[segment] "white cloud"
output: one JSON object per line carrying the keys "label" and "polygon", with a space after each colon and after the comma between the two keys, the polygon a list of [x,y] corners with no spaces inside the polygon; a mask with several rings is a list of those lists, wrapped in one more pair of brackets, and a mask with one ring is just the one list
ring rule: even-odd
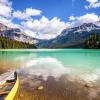
{"label": "white cloud", "polygon": [[[43,38],[41,39],[45,38],[49,39],[50,38],[56,37],[62,30],[63,29],[68,26],[69,28],[70,24],[67,23],[67,24],[62,21],[56,17],[54,17],[54,18],[50,20],[44,16],[42,16],[40,20],[26,21],[22,22],[21,24],[23,27],[23,29],[27,29],[29,32],[29,30],[32,31],[27,34],[31,33],[30,35],[33,36],[35,33],[38,38]],[[32,33],[33,32],[33,35]]]}
{"label": "white cloud", "polygon": [[100,2],[97,0],[85,0],[90,3],[88,4],[90,5],[86,5],[85,7],[86,9],[95,8],[99,8],[100,6]]}
{"label": "white cloud", "polygon": [[8,0],[0,0],[0,3],[2,3],[6,5],[11,6],[12,4],[12,2]]}
{"label": "white cloud", "polygon": [[27,8],[26,9],[24,12],[20,11],[16,11],[13,13],[13,17],[20,19],[25,19],[29,18],[33,16],[37,16],[41,15],[42,11],[37,9]]}
{"label": "white cloud", "polygon": [[0,22],[6,24],[10,23],[11,21],[11,20],[0,16]]}
{"label": "white cloud", "polygon": [[[12,2],[9,2],[9,0],[1,0],[0,3],[0,22],[5,24],[6,25],[10,27],[18,27],[23,30],[26,34],[34,37],[44,39],[48,39],[56,37],[64,28],[70,28],[68,27],[79,25],[84,23],[88,23],[93,22],[91,23],[100,22],[100,16],[99,16],[94,13],[89,14],[89,13],[86,14],[82,16],[70,16],[69,18],[69,22],[64,22],[59,19],[60,18],[55,17],[51,19],[51,20],[44,16],[43,16],[39,19],[35,19],[35,20],[31,17],[34,16],[40,16],[42,12],[41,10],[30,8],[26,8],[23,12],[18,10],[19,11],[15,11],[12,7]],[[97,6],[96,4],[100,3],[97,1],[99,0],[86,0],[91,4],[89,5],[93,5],[95,4],[97,8]],[[13,21],[14,18],[21,19],[21,23],[17,24],[14,24]],[[75,2],[75,0],[71,0],[74,2]]]}
{"label": "white cloud", "polygon": [[1,16],[0,17],[0,23],[2,23],[7,26],[13,28],[20,28],[20,25],[16,24],[15,24],[11,21],[13,20],[9,18],[5,18]]}
{"label": "white cloud", "polygon": [[12,4],[12,3],[7,0],[0,0],[0,16],[7,17],[11,17],[12,7],[11,8]]}
{"label": "white cloud", "polygon": [[8,6],[7,6],[0,4],[0,16],[9,17],[11,16],[11,8]]}
{"label": "white cloud", "polygon": [[98,2],[98,0],[85,0],[88,2],[92,4]]}
{"label": "white cloud", "polygon": [[70,16],[69,19],[71,21],[75,20],[75,17],[74,16]]}
{"label": "white cloud", "polygon": [[0,23],[4,23],[3,24],[8,26],[11,27],[18,27],[18,25],[17,25],[13,23],[12,22],[12,18],[13,20],[12,16],[12,12],[13,10],[12,6],[12,2],[11,2],[8,0],[0,0]]}
{"label": "white cloud", "polygon": [[[88,13],[82,16],[76,17],[73,16],[69,17],[69,20],[73,22],[72,23],[73,26],[78,25],[80,25],[84,23],[94,23],[98,21],[100,21],[100,16],[99,16],[94,13],[88,14]],[[72,19],[73,19],[74,20],[72,20]]]}

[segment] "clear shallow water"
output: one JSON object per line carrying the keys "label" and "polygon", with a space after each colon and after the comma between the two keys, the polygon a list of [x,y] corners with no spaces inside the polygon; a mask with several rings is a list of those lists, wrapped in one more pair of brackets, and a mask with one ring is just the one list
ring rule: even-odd
{"label": "clear shallow water", "polygon": [[0,51],[0,65],[3,61],[3,63],[7,63],[12,62],[16,64],[20,62],[25,62],[25,64],[20,66],[19,66],[23,72],[29,75],[43,75],[43,76],[46,80],[46,77],[51,75],[56,77],[61,76],[61,75],[66,73],[68,74],[72,74],[80,77],[81,76],[86,79],[91,81],[92,80],[98,80],[96,79],[100,78],[100,50],[92,50],[74,49],[52,49],[54,50],[48,49],[40,49],[38,50],[10,50]]}

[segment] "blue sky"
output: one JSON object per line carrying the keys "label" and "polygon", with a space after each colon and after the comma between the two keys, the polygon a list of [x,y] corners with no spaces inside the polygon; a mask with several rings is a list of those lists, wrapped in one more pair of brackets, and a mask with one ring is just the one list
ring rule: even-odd
{"label": "blue sky", "polygon": [[59,34],[60,34],[63,29],[72,27],[80,25],[84,23],[88,23],[92,22],[93,23],[97,23],[97,21],[99,26],[100,24],[100,0],[1,0],[0,3],[0,22],[1,22],[11,27],[18,27],[28,35],[39,38],[47,38],[47,39],[55,37]]}
{"label": "blue sky", "polygon": [[[22,11],[26,8],[32,7],[33,8],[41,10],[43,13],[41,14],[49,18],[50,19],[51,19],[56,16],[57,17],[64,21],[68,21],[69,16],[73,15],[76,16],[81,16],[87,13],[95,13],[99,15],[100,15],[100,8],[90,9],[86,10],[84,6],[89,4],[88,3],[86,0],[19,0],[21,1],[17,0],[13,0],[13,8],[16,10],[22,10]],[[42,16],[36,16],[38,17],[34,17],[36,18],[40,18]]]}

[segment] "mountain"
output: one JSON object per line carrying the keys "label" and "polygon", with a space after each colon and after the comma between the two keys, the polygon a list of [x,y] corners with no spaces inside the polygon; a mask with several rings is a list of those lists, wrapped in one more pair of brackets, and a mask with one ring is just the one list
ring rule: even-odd
{"label": "mountain", "polygon": [[14,48],[12,49],[21,48],[36,48],[35,43],[38,41],[36,39],[29,36],[25,35],[24,31],[23,33],[19,28],[11,28],[1,23],[0,24],[0,48],[6,49],[5,48],[9,49]]}
{"label": "mountain", "polygon": [[100,37],[100,26],[98,26],[92,23],[85,23],[79,26],[67,29],[65,29],[61,32],[62,33],[55,38],[50,40],[43,40],[38,43],[37,42],[37,47],[40,48],[84,48],[84,44],[87,38],[89,38],[89,36],[95,34],[95,33],[99,35]]}
{"label": "mountain", "polygon": [[[92,23],[85,23],[79,26],[67,29],[64,29],[61,33],[60,35],[59,35],[55,38],[48,40],[44,40],[38,39],[28,36],[18,28],[11,28],[1,23],[0,24],[0,33],[1,41],[4,40],[7,42],[11,41],[15,43],[18,46],[17,44],[21,44],[20,47],[21,47],[23,43],[24,43],[24,44],[26,48],[28,47],[32,47],[36,46],[38,48],[83,48],[85,47],[86,39],[87,41],[89,37],[90,39],[88,40],[90,40],[92,44],[92,42],[90,36],[93,35],[98,34],[96,35],[100,36],[100,26],[98,26]],[[5,43],[5,42],[3,43],[4,45]],[[0,44],[2,45],[2,43]],[[12,44],[13,46],[13,43]],[[31,46],[28,46],[29,45]]]}
{"label": "mountain", "polygon": [[19,28],[10,28],[7,26],[1,23],[0,24],[0,36],[5,37],[9,39],[15,40],[21,42],[30,43],[28,44],[33,44],[37,41],[35,39],[29,36],[25,35],[24,31],[23,33]]}

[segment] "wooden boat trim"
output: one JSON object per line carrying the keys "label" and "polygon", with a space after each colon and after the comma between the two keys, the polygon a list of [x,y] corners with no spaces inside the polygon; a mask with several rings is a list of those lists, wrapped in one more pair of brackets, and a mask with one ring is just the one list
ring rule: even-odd
{"label": "wooden boat trim", "polygon": [[6,86],[11,84],[15,84],[15,82],[10,82],[12,83],[8,83],[0,84],[0,87]]}
{"label": "wooden boat trim", "polygon": [[7,91],[3,92],[0,92],[0,95],[4,95],[9,93],[11,91]]}
{"label": "wooden boat trim", "polygon": [[11,90],[5,98],[5,100],[13,100],[16,93],[18,89],[19,83],[18,75],[17,74],[17,79],[15,83],[15,84]]}

